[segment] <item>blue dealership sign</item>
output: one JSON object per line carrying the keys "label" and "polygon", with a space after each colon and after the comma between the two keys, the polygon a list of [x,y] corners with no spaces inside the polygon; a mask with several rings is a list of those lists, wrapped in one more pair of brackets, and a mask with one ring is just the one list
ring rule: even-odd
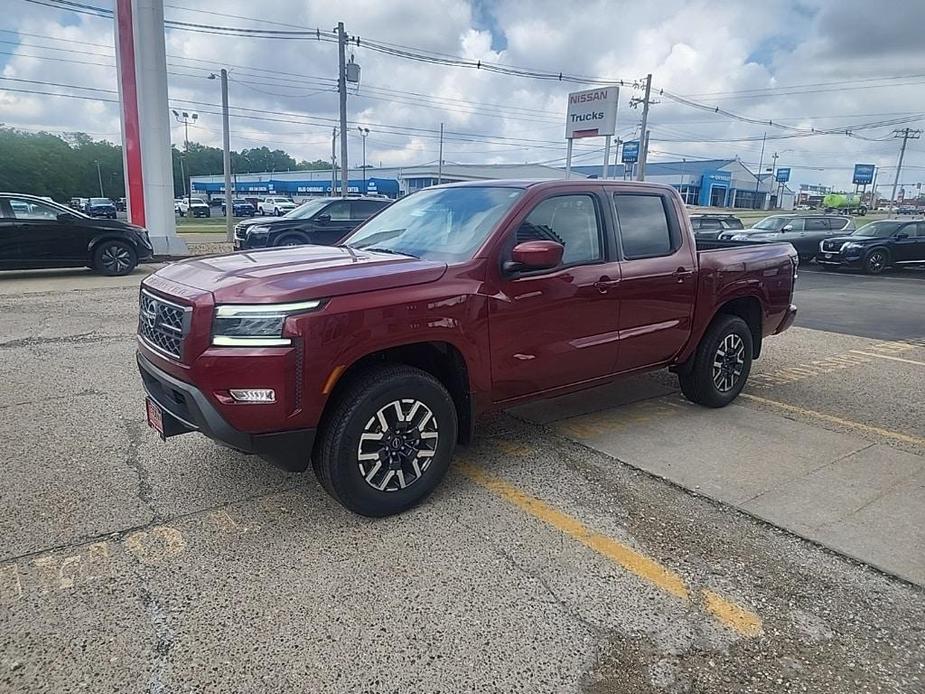
{"label": "blue dealership sign", "polygon": [[854,166],[853,183],[855,184],[866,185],[872,183],[875,169],[875,165],[871,164],[857,164]]}
{"label": "blue dealership sign", "polygon": [[623,144],[622,161],[625,163],[633,163],[638,161],[639,153],[639,141],[628,141]]}
{"label": "blue dealership sign", "polygon": [[782,183],[785,183],[789,181],[791,172],[791,168],[782,168],[777,168],[775,181]]}

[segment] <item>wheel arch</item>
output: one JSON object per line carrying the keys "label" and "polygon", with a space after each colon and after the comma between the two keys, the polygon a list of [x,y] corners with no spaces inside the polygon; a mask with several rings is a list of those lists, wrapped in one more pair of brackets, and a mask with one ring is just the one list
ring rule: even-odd
{"label": "wheel arch", "polygon": [[763,337],[763,312],[760,300],[755,296],[745,296],[728,301],[720,306],[711,320],[711,324],[721,315],[733,315],[742,318],[746,323],[752,336],[753,358],[757,359],[760,355]]}
{"label": "wheel arch", "polygon": [[107,241],[118,241],[128,245],[138,254],[139,250],[137,242],[127,236],[116,233],[105,233],[105,232],[92,238],[87,247],[88,259],[91,263],[99,245]]}
{"label": "wheel arch", "polygon": [[[357,359],[340,373],[330,392],[325,408],[325,413],[329,412],[330,406],[352,381],[361,376],[363,372],[378,365],[391,364],[402,364],[420,369],[434,376],[448,391],[456,408],[458,423],[458,442],[464,444],[471,442],[475,422],[474,405],[470,386],[469,367],[462,352],[453,343],[442,341],[428,341],[411,343],[373,351]],[[325,425],[325,414],[322,414],[321,426]]]}

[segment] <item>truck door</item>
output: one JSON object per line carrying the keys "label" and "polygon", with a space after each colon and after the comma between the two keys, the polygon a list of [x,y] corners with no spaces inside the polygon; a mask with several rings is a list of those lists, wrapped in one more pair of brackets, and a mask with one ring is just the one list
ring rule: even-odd
{"label": "truck door", "polygon": [[919,261],[925,260],[925,222],[914,222],[903,225],[895,234],[892,245],[892,251],[894,260],[899,263]]}
{"label": "truck door", "polygon": [[620,296],[620,349],[615,371],[626,371],[664,363],[676,355],[689,340],[696,289],[696,265],[695,250],[688,235],[681,225],[672,198],[657,192],[621,192],[613,195],[619,243],[622,250]]}
{"label": "truck door", "polygon": [[610,374],[617,353],[619,310],[618,292],[620,267],[605,234],[604,198],[599,194],[583,193],[554,194],[539,202],[517,223],[504,244],[498,266],[502,266],[516,243],[533,240],[554,240],[565,247],[562,263],[553,269],[501,275],[498,291],[490,297],[489,333],[491,348],[491,367],[495,400],[500,401],[590,380]]}

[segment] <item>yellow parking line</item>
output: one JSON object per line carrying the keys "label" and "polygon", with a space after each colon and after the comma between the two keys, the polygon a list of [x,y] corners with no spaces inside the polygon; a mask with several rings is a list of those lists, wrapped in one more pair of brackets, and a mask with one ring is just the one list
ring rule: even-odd
{"label": "yellow parking line", "polygon": [[[467,462],[458,462],[456,467],[472,481],[536,518],[564,533],[591,549],[665,592],[686,601],[691,601],[690,591],[680,575],[634,549],[609,537],[594,532],[583,523],[504,481]],[[761,632],[762,621],[758,615],[734,603],[711,591],[705,590],[700,594],[705,608],[720,622],[743,636],[753,636]]]}
{"label": "yellow parking line", "polygon": [[904,363],[921,366],[925,366],[925,362],[892,356],[872,353],[865,352],[860,350],[850,350],[857,354]]}
{"label": "yellow parking line", "polygon": [[772,400],[741,392],[740,397],[795,413],[829,422],[860,431],[903,442],[925,447],[925,438],[918,437],[856,422],[831,415]]}
{"label": "yellow parking line", "polygon": [[762,623],[757,615],[729,601],[718,594],[708,589],[702,589],[701,594],[706,609],[720,621],[746,636],[755,636],[761,633]]}

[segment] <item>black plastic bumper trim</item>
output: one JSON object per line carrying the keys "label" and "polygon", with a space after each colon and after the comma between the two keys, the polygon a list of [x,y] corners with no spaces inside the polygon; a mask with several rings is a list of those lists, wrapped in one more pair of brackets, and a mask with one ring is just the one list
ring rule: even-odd
{"label": "black plastic bumper trim", "polygon": [[[307,468],[316,434],[316,429],[302,429],[262,434],[252,434],[235,429],[227,422],[199,389],[190,384],[175,378],[154,365],[138,352],[136,356],[146,394],[159,405],[163,412],[164,419],[165,437],[194,432],[199,432],[221,444],[245,453],[256,454],[277,466],[289,471],[302,472]],[[182,404],[168,394],[182,395]]]}

